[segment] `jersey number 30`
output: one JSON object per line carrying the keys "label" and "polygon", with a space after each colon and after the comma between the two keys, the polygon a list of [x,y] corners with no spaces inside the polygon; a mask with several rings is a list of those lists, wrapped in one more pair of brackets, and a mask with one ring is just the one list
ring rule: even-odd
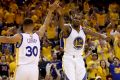
{"label": "jersey number 30", "polygon": [[35,46],[32,48],[31,46],[27,46],[26,49],[27,51],[26,56],[30,57],[30,56],[34,55],[36,57],[38,53],[38,49],[37,46]]}

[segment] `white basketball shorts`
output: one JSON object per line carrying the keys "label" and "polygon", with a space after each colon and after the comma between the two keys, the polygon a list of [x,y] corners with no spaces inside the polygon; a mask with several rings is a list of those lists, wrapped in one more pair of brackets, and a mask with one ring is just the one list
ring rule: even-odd
{"label": "white basketball shorts", "polygon": [[21,65],[16,68],[15,79],[16,80],[38,80],[39,71],[38,70],[38,66],[36,65],[29,65],[25,64],[27,65]]}
{"label": "white basketball shorts", "polygon": [[[63,69],[66,75],[69,80],[86,80],[86,71],[84,61],[82,56],[74,56],[68,55],[64,55],[63,58]],[[66,52],[65,54],[67,54]]]}

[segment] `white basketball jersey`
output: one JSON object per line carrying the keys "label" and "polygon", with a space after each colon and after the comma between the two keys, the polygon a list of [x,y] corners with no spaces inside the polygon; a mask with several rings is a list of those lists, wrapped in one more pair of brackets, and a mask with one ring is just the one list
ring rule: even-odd
{"label": "white basketball jersey", "polygon": [[[84,48],[85,44],[85,34],[81,26],[80,27],[80,31],[78,32],[74,29],[71,27],[72,29],[70,34],[68,38],[64,38],[64,50],[66,55],[82,55],[83,53]],[[71,25],[70,24],[70,26],[71,26]]]}
{"label": "white basketball jersey", "polygon": [[40,54],[40,41],[39,37],[36,33],[32,34],[22,33],[21,32],[22,38],[21,44],[17,44],[16,47],[16,61],[17,65],[18,65],[33,64],[38,65],[39,58]]}

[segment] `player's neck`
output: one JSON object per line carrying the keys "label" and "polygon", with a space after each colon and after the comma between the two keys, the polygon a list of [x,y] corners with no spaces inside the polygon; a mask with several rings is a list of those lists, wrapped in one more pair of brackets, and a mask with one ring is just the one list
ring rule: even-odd
{"label": "player's neck", "polygon": [[31,31],[25,31],[25,33],[29,34],[33,34],[33,32]]}
{"label": "player's neck", "polygon": [[72,27],[78,32],[80,32],[80,27],[79,26],[77,27]]}

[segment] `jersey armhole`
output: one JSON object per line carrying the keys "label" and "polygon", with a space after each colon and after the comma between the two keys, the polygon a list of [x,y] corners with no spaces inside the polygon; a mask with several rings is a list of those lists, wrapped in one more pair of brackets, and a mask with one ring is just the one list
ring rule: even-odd
{"label": "jersey armhole", "polygon": [[[67,36],[63,36],[63,38],[68,38],[70,35],[72,31],[71,25],[69,28],[70,28],[69,32]],[[64,35],[63,32],[62,35]]]}
{"label": "jersey armhole", "polygon": [[23,41],[23,36],[24,35],[20,34],[22,38],[21,37],[21,41],[16,43],[16,48],[18,48],[22,45]]}
{"label": "jersey armhole", "polygon": [[41,40],[41,38],[38,32],[34,32],[38,35],[39,39],[40,42]]}
{"label": "jersey armhole", "polygon": [[84,30],[82,26],[80,26],[80,30],[82,30],[83,31],[86,36],[87,34]]}

